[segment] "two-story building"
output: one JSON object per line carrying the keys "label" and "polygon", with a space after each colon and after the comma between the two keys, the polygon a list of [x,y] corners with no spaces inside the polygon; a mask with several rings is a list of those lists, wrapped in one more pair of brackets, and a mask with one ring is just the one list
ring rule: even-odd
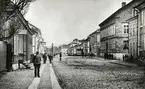
{"label": "two-story building", "polygon": [[33,43],[32,41],[32,53],[34,54],[38,51],[39,51],[40,48],[39,45],[42,39],[42,35],[41,30],[37,27],[29,23],[29,25],[34,34],[33,33],[32,39]]}
{"label": "two-story building", "polygon": [[89,38],[87,38],[82,42],[83,46],[83,49],[84,55],[88,55],[90,51],[89,40]]}
{"label": "two-story building", "polygon": [[138,37],[137,35],[138,43],[138,49],[137,47],[138,51],[138,56],[142,56],[145,57],[144,53],[145,55],[145,1],[143,2],[137,6],[135,8],[138,13],[137,18],[137,23]]}
{"label": "two-story building", "polygon": [[97,44],[96,46],[97,42],[97,35],[95,30],[93,33],[92,33],[88,36],[89,40],[89,44],[90,54],[95,55],[97,55]]}
{"label": "two-story building", "polygon": [[137,22],[138,18],[137,13],[134,9],[133,11],[135,12],[132,13],[132,17],[127,20],[129,28],[128,26],[129,33],[128,34],[129,38],[128,36],[129,42],[129,55],[135,57],[133,58],[137,57],[137,46],[138,42],[137,37],[137,28],[138,30],[137,26]]}
{"label": "two-story building", "polygon": [[126,20],[130,19],[132,17],[132,13],[134,12],[133,10],[136,5],[140,4],[143,0],[132,0],[131,2],[127,4],[124,2],[122,3],[122,7],[118,10],[105,20],[101,23],[99,24],[100,28],[101,50],[100,48],[102,57],[104,54],[105,53],[109,54],[113,54],[116,59],[122,59],[123,55],[128,54],[128,35],[129,31],[128,26],[129,28],[128,22]]}
{"label": "two-story building", "polygon": [[79,44],[80,46],[81,42],[77,39],[75,39],[69,44],[68,53],[70,55],[77,55],[77,54],[78,48],[77,50]]}
{"label": "two-story building", "polygon": [[[16,10],[16,12],[15,12],[13,17],[7,21],[5,23],[5,27],[6,29],[10,29],[11,30],[5,30],[5,36],[10,34],[10,32],[8,31],[15,31],[14,34],[14,36],[10,37],[12,38],[7,39],[7,43],[10,44],[11,44],[12,55],[13,55],[11,63],[12,63],[12,67],[14,70],[20,68],[20,64],[18,67],[18,65],[20,62],[21,60],[21,63],[25,63],[23,64],[28,65],[28,63],[30,63],[31,56],[32,52],[32,35],[34,34],[30,28],[29,25],[28,20],[27,22],[23,16],[20,11]],[[12,23],[18,23],[16,24],[12,25],[14,24]]]}

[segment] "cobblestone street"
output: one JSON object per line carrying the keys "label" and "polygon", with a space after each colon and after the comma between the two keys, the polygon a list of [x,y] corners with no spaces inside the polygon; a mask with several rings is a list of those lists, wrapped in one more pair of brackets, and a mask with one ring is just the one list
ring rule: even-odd
{"label": "cobblestone street", "polygon": [[111,63],[108,61],[104,60],[100,60],[78,57],[67,57],[62,59],[62,62],[61,62],[56,59],[53,66],[59,82],[63,89],[143,89],[145,88],[144,83],[140,84],[141,80],[142,82],[144,78],[143,75],[143,68],[133,66],[131,67],[118,64]]}
{"label": "cobblestone street", "polygon": [[1,73],[0,76],[0,89],[27,89],[29,85],[30,85],[34,78],[33,71],[34,70],[26,69],[21,69],[23,70],[18,70],[10,72]]}

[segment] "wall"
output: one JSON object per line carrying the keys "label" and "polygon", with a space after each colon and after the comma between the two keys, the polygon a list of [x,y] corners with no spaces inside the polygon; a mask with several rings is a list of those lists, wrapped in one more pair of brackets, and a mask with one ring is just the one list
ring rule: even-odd
{"label": "wall", "polygon": [[138,19],[139,23],[138,21],[139,25],[138,27],[140,35],[139,38],[139,45],[140,45],[139,49],[140,53],[139,51],[140,55],[139,53],[140,56],[145,56],[144,53],[145,55],[145,8],[141,10],[139,16],[139,21]]}
{"label": "wall", "polygon": [[7,51],[6,43],[5,43],[1,41],[0,42],[0,71],[6,70],[6,49]]}
{"label": "wall", "polygon": [[134,17],[130,22],[129,20],[129,54],[133,56],[133,57],[137,57],[137,18]]}
{"label": "wall", "polygon": [[28,31],[27,35],[27,39],[26,46],[27,44],[26,50],[27,48],[27,54],[26,61],[29,62],[30,62],[32,51],[32,36]]}
{"label": "wall", "polygon": [[[115,13],[114,16],[109,19],[107,19],[109,20],[100,25],[101,33],[101,52],[105,52],[107,50],[110,50],[108,51],[113,53],[113,52],[117,51],[115,52],[119,53],[125,53],[128,51],[124,50],[123,49],[124,45],[124,41],[127,41],[128,39],[128,33],[124,33],[124,26],[126,23],[125,24],[126,20],[127,20],[133,16],[133,10],[135,6],[141,3],[141,1],[142,1],[144,0],[139,0],[135,2],[133,2],[131,3],[126,6]],[[107,49],[106,45],[108,42],[108,49]],[[112,50],[110,49],[114,49],[115,46],[115,51],[114,50],[110,51]]]}

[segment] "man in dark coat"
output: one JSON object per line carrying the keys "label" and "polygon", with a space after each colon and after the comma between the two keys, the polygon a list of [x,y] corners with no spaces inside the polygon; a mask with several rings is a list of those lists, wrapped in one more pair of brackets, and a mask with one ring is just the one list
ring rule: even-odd
{"label": "man in dark coat", "polygon": [[43,61],[45,65],[47,58],[47,54],[45,54],[47,53],[43,54]]}
{"label": "man in dark coat", "polygon": [[50,64],[52,61],[52,57],[49,53],[48,55],[49,60]]}
{"label": "man in dark coat", "polygon": [[41,61],[41,57],[38,51],[37,50],[36,54],[33,59],[34,69],[35,78],[36,76],[40,77],[40,71]]}
{"label": "man in dark coat", "polygon": [[61,51],[59,55],[60,57],[60,62],[61,60],[62,55]]}

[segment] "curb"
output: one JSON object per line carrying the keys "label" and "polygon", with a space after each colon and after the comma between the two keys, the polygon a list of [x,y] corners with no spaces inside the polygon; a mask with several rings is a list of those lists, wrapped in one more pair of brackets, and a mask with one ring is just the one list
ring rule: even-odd
{"label": "curb", "polygon": [[128,67],[137,67],[137,64],[136,66],[134,65],[130,66],[132,65],[130,65],[119,63],[114,62],[110,62],[108,63],[116,64]]}
{"label": "curb", "polygon": [[55,74],[53,69],[52,64],[48,65],[50,66],[50,73],[51,79],[52,89],[62,89],[58,82],[58,81]]}
{"label": "curb", "polygon": [[[34,78],[32,82],[29,86],[28,89],[37,89],[38,86],[40,82],[40,78],[36,77],[37,78]],[[40,77],[42,75],[45,65],[43,65],[45,64],[41,65],[40,72]]]}

